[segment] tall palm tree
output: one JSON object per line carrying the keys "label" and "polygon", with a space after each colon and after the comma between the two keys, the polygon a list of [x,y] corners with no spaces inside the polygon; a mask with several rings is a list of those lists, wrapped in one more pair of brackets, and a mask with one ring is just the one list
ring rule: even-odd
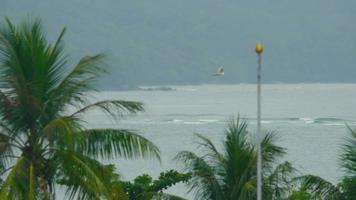
{"label": "tall palm tree", "polygon": [[[195,192],[195,199],[214,200],[244,200],[256,198],[256,164],[257,154],[255,145],[249,141],[247,127],[247,122],[238,120],[231,120],[225,132],[225,138],[221,152],[217,149],[211,140],[197,133],[199,149],[203,151],[201,156],[189,151],[183,151],[178,154],[176,159],[184,163],[186,171],[192,174],[191,180],[188,184],[190,192]],[[262,142],[263,169],[264,185],[264,195],[265,199],[277,199],[283,196],[294,170],[288,162],[286,162],[274,168],[276,161],[285,153],[284,149],[274,144],[275,142],[275,137],[273,133],[267,133]]]}
{"label": "tall palm tree", "polygon": [[[112,173],[96,159],[109,159],[119,156],[127,158],[140,157],[150,157],[159,158],[159,150],[154,144],[131,130],[107,128],[101,129],[88,129],[82,116],[93,110],[98,109],[115,118],[127,113],[136,113],[144,110],[142,103],[138,102],[119,100],[107,100],[91,103],[89,93],[96,91],[95,84],[101,74],[106,71],[102,68],[104,56],[100,54],[84,57],[72,68],[68,68],[68,58],[63,52],[63,37],[66,29],[62,30],[54,44],[50,44],[46,39],[39,20],[25,22],[18,26],[7,20],[0,29],[0,171],[2,180],[0,194],[0,199],[55,199],[56,186],[60,185],[66,189],[68,198],[89,199],[113,199],[111,192],[105,187]],[[78,110],[70,113],[74,109]]]}

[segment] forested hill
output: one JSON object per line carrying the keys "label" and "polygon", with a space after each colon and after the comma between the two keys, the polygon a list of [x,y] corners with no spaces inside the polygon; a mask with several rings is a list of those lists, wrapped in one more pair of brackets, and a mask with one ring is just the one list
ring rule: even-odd
{"label": "forested hill", "polygon": [[[255,81],[256,57],[254,50],[255,42],[262,41],[266,45],[263,70],[265,82],[356,82],[356,0],[337,1],[333,0],[300,0],[296,1],[284,0],[263,1],[257,0],[108,0],[0,0],[0,16],[7,16],[16,21],[29,17],[40,17],[44,22],[49,38],[54,39],[64,25],[69,29],[65,38],[68,53],[74,62],[79,57],[90,53],[103,52],[108,53],[111,74],[103,80],[103,86],[108,89],[116,89],[124,85],[186,84],[205,83],[238,83]],[[225,76],[219,78],[211,76],[221,64],[225,69]]]}

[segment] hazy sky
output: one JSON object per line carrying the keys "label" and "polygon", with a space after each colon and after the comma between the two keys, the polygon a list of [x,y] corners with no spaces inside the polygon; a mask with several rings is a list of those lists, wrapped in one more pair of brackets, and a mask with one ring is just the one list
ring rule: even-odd
{"label": "hazy sky", "polygon": [[[111,87],[123,84],[154,84],[238,82],[251,82],[255,80],[256,55],[253,51],[255,42],[262,41],[266,46],[264,57],[264,80],[270,82],[355,82],[356,68],[356,0],[300,0],[296,1],[282,0],[265,1],[257,0],[244,1],[240,0],[134,0],[103,0],[99,1],[89,0],[46,0],[28,1],[0,0],[0,16],[7,16],[17,21],[27,16],[40,17],[44,22],[49,38],[53,39],[63,26],[68,26],[68,32],[65,38],[68,52],[74,62],[82,55],[103,51],[109,54],[113,74],[103,82]],[[226,73],[224,79],[215,80],[210,76],[220,64],[224,66]]]}

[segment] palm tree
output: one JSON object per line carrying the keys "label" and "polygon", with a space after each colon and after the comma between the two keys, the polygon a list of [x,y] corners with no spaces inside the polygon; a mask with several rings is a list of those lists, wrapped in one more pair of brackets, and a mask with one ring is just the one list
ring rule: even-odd
{"label": "palm tree", "polygon": [[[199,140],[198,145],[199,149],[203,151],[202,157],[190,151],[183,151],[178,154],[176,159],[184,163],[186,171],[192,174],[191,180],[188,184],[190,192],[195,192],[195,199],[214,200],[244,200],[256,198],[256,163],[257,155],[255,145],[249,141],[247,127],[247,122],[238,120],[231,120],[225,132],[225,139],[221,152],[217,149],[211,140],[201,135],[197,134]],[[267,133],[262,142],[263,169],[264,185],[264,199],[277,199],[283,196],[294,170],[288,162],[286,162],[274,168],[276,161],[285,153],[284,149],[274,144],[275,142],[275,135],[272,133]]]}
{"label": "palm tree", "polygon": [[[104,58],[102,54],[83,57],[72,69],[67,66],[68,61],[67,57],[63,52],[63,44],[62,39],[66,30],[64,28],[53,45],[48,43],[42,30],[42,26],[39,20],[29,21],[16,26],[7,19],[0,29],[0,171],[2,180],[0,194],[0,199],[55,199],[56,186],[60,185],[66,188],[68,199],[113,199],[111,192],[105,187],[112,173],[96,159],[109,159],[119,156],[126,158],[141,157],[150,157],[159,158],[159,150],[154,144],[131,130],[126,130],[109,128],[99,129],[88,129],[82,116],[95,109],[99,109],[115,119],[123,114],[140,112],[144,110],[142,103],[138,102],[119,100],[105,100],[94,103],[90,101],[90,94],[96,91],[95,84],[101,74],[106,71],[102,68]],[[70,113],[74,109],[78,110]]]}
{"label": "palm tree", "polygon": [[296,181],[299,187],[293,194],[297,194],[302,192],[308,194],[312,199],[341,200],[352,200],[356,199],[356,129],[354,129],[349,126],[347,126],[349,132],[349,136],[346,141],[342,146],[342,152],[340,160],[341,166],[345,174],[341,181],[335,185],[322,178],[318,176],[312,175],[305,175],[297,178]]}
{"label": "palm tree", "polygon": [[341,189],[344,195],[346,200],[356,199],[356,129],[353,128],[349,126],[347,126],[347,127],[349,131],[349,136],[346,141],[342,148],[343,148],[343,152],[340,160],[345,173],[345,175],[341,183],[340,184]]}

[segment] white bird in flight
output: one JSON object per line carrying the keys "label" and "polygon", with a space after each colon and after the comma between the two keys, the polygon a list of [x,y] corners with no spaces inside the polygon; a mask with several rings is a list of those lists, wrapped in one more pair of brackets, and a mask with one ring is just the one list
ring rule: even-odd
{"label": "white bird in flight", "polygon": [[215,76],[223,76],[224,75],[224,71],[223,66],[220,66],[217,71],[214,75]]}

